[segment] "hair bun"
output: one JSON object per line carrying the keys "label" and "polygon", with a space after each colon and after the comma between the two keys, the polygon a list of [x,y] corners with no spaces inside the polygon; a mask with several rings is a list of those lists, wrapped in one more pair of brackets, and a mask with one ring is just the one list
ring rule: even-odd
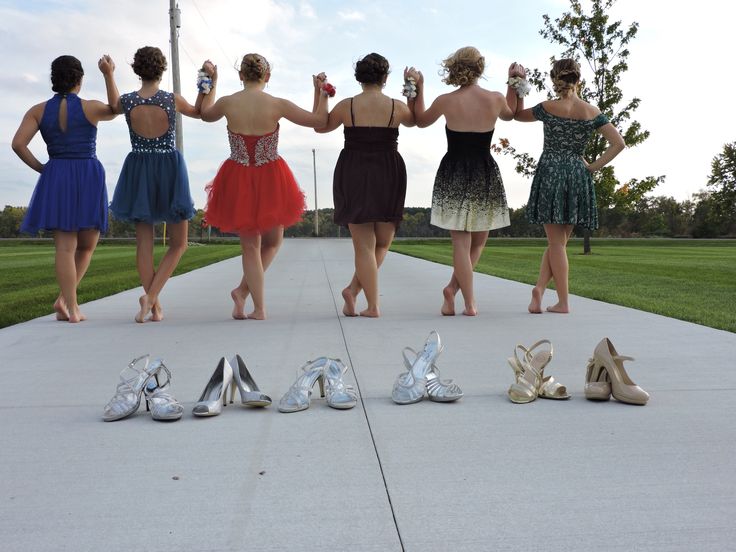
{"label": "hair bun", "polygon": [[388,61],[382,56],[376,53],[372,53],[367,55],[355,64],[355,77],[358,82],[365,84],[382,84],[389,71],[390,67]]}
{"label": "hair bun", "polygon": [[259,81],[263,80],[270,71],[270,65],[264,56],[256,53],[249,53],[244,56],[241,62],[240,71],[245,82]]}

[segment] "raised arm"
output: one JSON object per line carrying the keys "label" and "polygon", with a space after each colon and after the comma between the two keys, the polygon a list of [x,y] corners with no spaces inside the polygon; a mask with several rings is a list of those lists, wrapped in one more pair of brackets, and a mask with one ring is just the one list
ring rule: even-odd
{"label": "raised arm", "polygon": [[322,77],[324,73],[317,75],[313,75],[314,99],[312,112],[309,112],[297,106],[291,101],[284,99],[279,99],[281,115],[290,121],[301,126],[316,128],[325,128],[328,123],[328,94],[321,89],[321,85],[324,80]]}
{"label": "raised arm", "polygon": [[[507,86],[506,97],[506,103],[509,109],[510,114],[504,110],[499,116],[502,120],[508,121],[513,120],[517,110],[517,105],[519,98],[514,88],[510,84]],[[508,75],[509,78],[516,76],[525,77],[525,72],[522,66],[515,62],[509,66]]]}
{"label": "raised arm", "polygon": [[216,90],[218,74],[216,65],[208,60],[203,63],[202,69],[212,80],[209,93],[205,94],[200,90],[195,104],[195,108],[199,109],[201,119],[206,122],[213,122],[219,120],[225,115],[224,110],[224,97],[216,101]]}
{"label": "raised arm", "polygon": [[591,163],[586,162],[586,166],[591,173],[601,169],[613,160],[625,147],[625,141],[619,132],[613,124],[608,123],[598,128],[598,132],[608,141],[609,145],[602,155]]}
{"label": "raised arm", "polygon": [[24,163],[34,170],[40,173],[43,171],[44,165],[33,155],[28,146],[35,135],[38,131],[41,118],[43,114],[44,104],[42,103],[33,107],[25,114],[17,131],[12,140],[12,149]]}
{"label": "raised arm", "polygon": [[315,132],[320,133],[327,133],[336,129],[341,125],[345,124],[346,118],[348,112],[349,99],[343,99],[335,105],[329,113],[327,122],[325,126],[321,128],[314,128]]}
{"label": "raised arm", "polygon": [[103,55],[98,62],[98,67],[102,73],[105,81],[108,100],[108,104],[114,115],[123,113],[122,106],[120,100],[120,94],[116,85],[114,78],[115,63],[109,55]]}
{"label": "raised arm", "polygon": [[415,80],[417,88],[417,96],[409,106],[413,113],[416,126],[423,128],[429,126],[435,122],[440,116],[444,114],[443,103],[444,96],[439,96],[432,104],[429,109],[426,110],[423,95],[424,81],[423,74],[412,66],[404,71],[405,78],[411,76]]}
{"label": "raised arm", "polygon": [[199,93],[197,100],[195,105],[191,105],[184,97],[179,94],[175,94],[175,101],[176,111],[186,116],[197,119],[201,119],[201,106],[196,105],[201,103],[199,99],[199,95],[204,95]]}

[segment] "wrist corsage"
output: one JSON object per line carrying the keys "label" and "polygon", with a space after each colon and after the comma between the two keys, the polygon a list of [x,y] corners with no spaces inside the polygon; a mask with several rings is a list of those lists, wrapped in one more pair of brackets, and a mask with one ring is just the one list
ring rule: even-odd
{"label": "wrist corsage", "polygon": [[531,86],[525,78],[515,76],[509,78],[506,84],[510,87],[515,90],[517,97],[522,98],[529,94],[531,90]]}
{"label": "wrist corsage", "polygon": [[336,87],[325,80],[321,85],[321,89],[324,94],[330,98],[335,96],[336,92]]}
{"label": "wrist corsage", "polygon": [[404,82],[402,89],[402,95],[410,99],[416,98],[417,94],[417,87],[415,79],[412,77],[407,77]]}
{"label": "wrist corsage", "polygon": [[197,76],[197,87],[199,92],[206,95],[209,94],[213,87],[213,83],[212,79],[204,70],[200,69]]}

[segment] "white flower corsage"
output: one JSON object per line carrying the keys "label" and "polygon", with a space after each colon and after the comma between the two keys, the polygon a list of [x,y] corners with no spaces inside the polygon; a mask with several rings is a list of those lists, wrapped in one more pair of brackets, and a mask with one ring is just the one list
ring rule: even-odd
{"label": "white flower corsage", "polygon": [[205,71],[200,69],[198,72],[197,81],[197,87],[199,92],[206,95],[209,94],[213,86],[213,82],[211,78]]}
{"label": "white flower corsage", "polygon": [[402,89],[402,95],[410,99],[416,98],[417,94],[417,87],[415,79],[412,77],[407,77],[404,82]]}
{"label": "white flower corsage", "polygon": [[531,86],[528,81],[524,78],[515,76],[509,78],[506,84],[516,91],[516,93],[519,98],[522,98],[529,94],[531,90]]}

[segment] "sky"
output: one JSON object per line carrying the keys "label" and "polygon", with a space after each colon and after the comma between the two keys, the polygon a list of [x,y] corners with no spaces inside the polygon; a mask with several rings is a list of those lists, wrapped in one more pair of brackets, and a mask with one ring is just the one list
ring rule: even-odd
{"label": "sky", "polygon": [[[562,50],[539,35],[545,13],[554,18],[570,8],[567,0],[479,1],[294,0],[290,1],[180,0],[181,26],[179,39],[182,93],[192,104],[196,98],[196,72],[206,58],[212,59],[219,67],[218,94],[230,94],[241,87],[235,68],[244,53],[259,52],[272,63],[272,76],[267,91],[311,110],[312,93],[311,75],[323,71],[337,88],[336,100],[361,92],[352,72],[356,60],[373,51],[383,54],[392,65],[385,92],[401,100],[402,70],[410,64],[424,71],[426,102],[453,89],[440,81],[440,62],[458,48],[471,44],[486,57],[484,87],[505,92],[506,71],[511,61],[547,70],[551,56],[559,56]],[[630,45],[629,69],[620,82],[626,101],[636,96],[643,101],[633,117],[652,135],[643,144],[624,151],[613,161],[619,181],[663,175],[667,178],[650,195],[665,195],[683,201],[706,187],[711,162],[727,142],[736,141],[736,110],[729,104],[736,82],[730,59],[736,4],[714,0],[685,4],[654,0],[618,0],[610,14],[613,20],[640,23],[638,35]],[[159,46],[169,58],[168,0],[135,0],[104,2],[96,0],[0,1],[0,49],[6,53],[5,69],[0,77],[0,205],[27,205],[38,175],[18,159],[9,144],[26,110],[50,97],[49,66],[54,57],[68,53],[80,59],[86,72],[80,97],[105,100],[105,87],[96,62],[102,54],[110,54],[117,63],[116,78],[121,93],[138,89],[140,83],[130,67],[136,49],[145,45]],[[341,128],[324,136],[282,120],[279,149],[305,192],[309,209],[316,205],[312,149],[316,159],[318,208],[332,207],[332,173],[344,140]],[[398,147],[407,164],[408,180],[406,206],[430,206],[435,171],[447,148],[442,118],[428,129],[401,128]],[[213,123],[184,118],[183,132],[184,150],[195,207],[205,207],[205,187],[229,153],[224,120]],[[130,144],[124,116],[99,124],[97,153],[106,170],[110,199]],[[494,141],[507,137],[513,146],[536,157],[541,153],[543,134],[542,123],[497,122]],[[512,159],[502,156],[498,159],[510,207],[517,208],[527,202],[531,181],[515,173]],[[29,147],[43,163],[48,157],[39,133]],[[525,101],[529,107],[546,98],[534,91]],[[161,87],[171,90],[171,71],[166,71]],[[583,65],[583,78],[592,72]]]}

